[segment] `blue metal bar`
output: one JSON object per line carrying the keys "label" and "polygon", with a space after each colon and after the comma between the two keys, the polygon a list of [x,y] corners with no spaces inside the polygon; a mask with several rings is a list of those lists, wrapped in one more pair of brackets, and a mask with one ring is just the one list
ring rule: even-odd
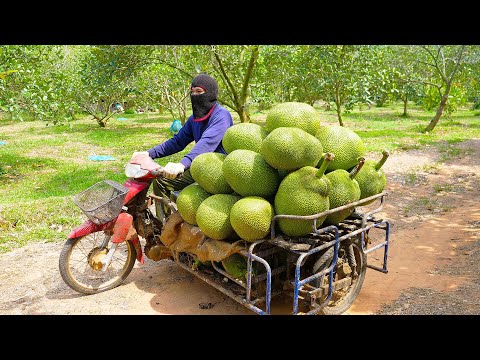
{"label": "blue metal bar", "polygon": [[[384,253],[383,264],[381,268],[376,266],[370,265],[367,264],[367,267],[377,270],[384,273],[388,273],[387,265],[388,251],[389,244],[390,228],[390,224],[387,220],[383,220],[380,222],[376,223],[371,226],[365,228],[361,235],[361,245],[363,253],[367,254],[384,246]],[[374,246],[366,250],[365,243],[365,231],[372,228],[380,228],[381,224],[386,224],[385,235],[385,241]]]}
{"label": "blue metal bar", "polygon": [[[306,253],[301,254],[297,260],[296,264],[295,273],[294,288],[293,311],[293,315],[296,315],[298,312],[298,302],[299,290],[304,284],[309,282],[321,276],[323,273],[330,272],[329,283],[329,290],[327,300],[324,302],[326,303],[330,301],[333,291],[332,292],[333,284],[333,269],[336,264],[338,257],[338,247],[339,239],[338,228],[333,225],[329,226],[329,227],[321,229],[322,233],[328,230],[335,230],[335,240],[333,241],[334,245],[334,258],[331,266],[323,272],[323,271],[306,278],[300,281],[300,268],[302,265],[304,258],[318,252],[327,247],[327,244],[322,244],[324,245],[315,248]],[[330,244],[331,242],[327,243]]]}
{"label": "blue metal bar", "polygon": [[266,294],[265,298],[266,304],[266,314],[270,314],[271,293],[271,269],[267,261],[255,255],[256,254],[249,253],[248,256],[263,264],[265,267],[267,272],[267,276],[266,280],[267,284],[266,289]]}
{"label": "blue metal bar", "polygon": [[249,304],[250,302],[251,293],[252,273],[252,264],[253,266],[252,257],[248,254],[252,254],[255,247],[257,245],[267,240],[265,240],[261,239],[252,243],[249,247],[248,251],[247,260],[247,279],[246,296],[246,300]]}

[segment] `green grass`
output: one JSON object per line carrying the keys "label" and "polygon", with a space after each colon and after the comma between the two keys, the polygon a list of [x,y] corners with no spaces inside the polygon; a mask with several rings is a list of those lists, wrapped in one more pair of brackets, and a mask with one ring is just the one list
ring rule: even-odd
{"label": "green grass", "polygon": [[[0,119],[0,141],[7,141],[6,145],[0,145],[0,254],[33,242],[46,242],[65,241],[70,230],[87,218],[72,202],[73,196],[101,180],[109,179],[122,183],[126,180],[123,167],[133,152],[146,150],[171,137],[169,127],[173,119],[169,115],[162,116],[151,114],[121,114],[128,120],[120,121],[113,117],[104,129],[90,118],[74,120],[63,125],[49,126],[39,121],[20,122]],[[426,134],[421,132],[433,116],[434,112],[426,112],[415,106],[410,107],[408,117],[402,117],[401,103],[378,108],[357,108],[343,117],[345,125],[358,133],[365,143],[368,153],[378,153],[378,159],[382,150],[397,151],[421,148],[428,145],[437,147],[443,161],[451,160],[468,152],[451,145],[465,140],[480,137],[480,118],[477,111],[463,110],[456,112],[449,118],[442,118],[433,132]],[[338,124],[335,112],[317,108],[322,125]],[[163,165],[170,161],[179,161],[194,145],[190,145],[180,153],[155,161]],[[251,121],[263,126],[268,111],[251,113]],[[115,157],[114,161],[95,162],[87,159],[91,155],[109,155]],[[414,172],[407,174],[406,182],[414,184],[420,180]],[[435,188],[437,192],[449,190],[447,186]],[[237,114],[232,113],[235,122],[239,122]],[[423,207],[429,204],[415,204]]]}

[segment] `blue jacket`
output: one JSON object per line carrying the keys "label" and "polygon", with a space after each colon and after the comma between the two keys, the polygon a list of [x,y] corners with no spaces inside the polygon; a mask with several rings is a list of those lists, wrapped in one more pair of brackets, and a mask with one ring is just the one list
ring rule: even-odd
{"label": "blue jacket", "polygon": [[149,155],[152,159],[164,157],[181,151],[194,140],[196,143],[190,152],[183,157],[180,161],[186,169],[190,168],[191,163],[196,156],[206,152],[213,152],[226,153],[222,145],[222,140],[226,130],[233,125],[233,120],[229,111],[218,103],[216,103],[210,116],[204,120],[200,121],[195,121],[192,114],[177,134],[172,138],[148,150]]}

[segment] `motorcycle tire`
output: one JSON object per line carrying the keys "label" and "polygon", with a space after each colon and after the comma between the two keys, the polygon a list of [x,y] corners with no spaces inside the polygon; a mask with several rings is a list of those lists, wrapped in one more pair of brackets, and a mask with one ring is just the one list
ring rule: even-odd
{"label": "motorcycle tire", "polygon": [[[100,269],[101,265],[100,260],[105,256],[109,249],[102,249],[95,245],[102,243],[105,236],[104,232],[96,232],[80,237],[67,240],[62,249],[59,259],[59,270],[62,278],[67,285],[74,290],[80,293],[90,295],[109,290],[118,286],[127,278],[133,268],[136,258],[136,251],[132,241],[126,241],[119,243],[112,260],[105,272]],[[108,246],[113,245],[110,241]]]}

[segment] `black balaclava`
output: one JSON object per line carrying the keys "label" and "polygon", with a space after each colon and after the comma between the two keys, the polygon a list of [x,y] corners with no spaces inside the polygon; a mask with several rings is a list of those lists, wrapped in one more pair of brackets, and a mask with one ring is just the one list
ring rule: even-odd
{"label": "black balaclava", "polygon": [[201,119],[205,117],[216,103],[218,92],[218,84],[214,78],[204,73],[198,75],[194,78],[192,82],[191,87],[200,87],[204,89],[206,93],[200,94],[191,94],[190,97],[191,100],[194,119]]}

